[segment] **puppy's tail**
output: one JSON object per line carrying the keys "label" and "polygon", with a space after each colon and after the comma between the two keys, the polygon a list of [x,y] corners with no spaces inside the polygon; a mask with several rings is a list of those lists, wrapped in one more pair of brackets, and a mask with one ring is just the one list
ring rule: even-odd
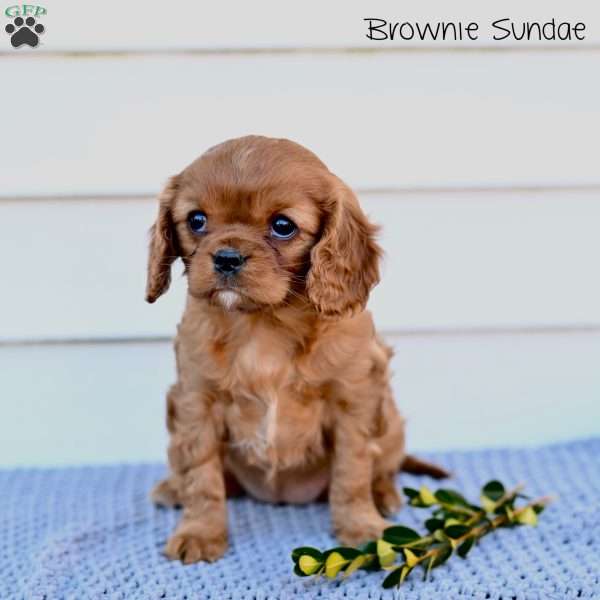
{"label": "puppy's tail", "polygon": [[442,479],[450,476],[450,473],[441,467],[431,463],[422,460],[412,455],[406,455],[401,465],[400,470],[409,473],[417,475],[428,475],[436,479]]}

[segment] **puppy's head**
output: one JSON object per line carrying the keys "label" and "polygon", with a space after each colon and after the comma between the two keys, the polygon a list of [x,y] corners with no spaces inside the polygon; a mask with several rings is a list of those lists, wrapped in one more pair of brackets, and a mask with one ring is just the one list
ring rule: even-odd
{"label": "puppy's head", "polygon": [[226,142],[209,150],[181,173],[171,178],[159,197],[159,214],[151,232],[146,299],[152,303],[169,288],[171,263],[179,257],[185,264],[190,295],[231,311],[256,311],[300,302],[329,317],[342,317],[364,308],[370,290],[378,280],[378,263],[380,251],[374,239],[376,228],[367,221],[350,189],[329,171],[314,154],[292,141],[250,136]]}

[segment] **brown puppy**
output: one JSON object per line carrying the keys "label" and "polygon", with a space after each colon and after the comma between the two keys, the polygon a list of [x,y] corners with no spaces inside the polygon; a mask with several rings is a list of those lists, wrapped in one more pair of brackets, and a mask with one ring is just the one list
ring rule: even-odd
{"label": "brown puppy", "polygon": [[184,505],[182,521],[166,545],[166,555],[188,562],[219,559],[227,548],[226,495],[243,490],[262,501],[310,503],[328,492],[334,530],[341,541],[351,545],[379,536],[388,523],[382,516],[396,511],[402,504],[393,481],[404,460],[407,470],[442,476],[445,472],[404,454],[404,423],[396,408],[390,388],[388,365],[392,351],[377,337],[370,313],[364,310],[371,288],[378,282],[380,249],[375,240],[376,228],[368,222],[351,190],[311,152],[288,140],[251,136],[228,141],[211,149],[169,181],[159,198],[159,214],[152,231],[148,272],[147,300],[152,303],[169,287],[171,263],[181,257],[188,277],[188,302],[176,336],[177,381],[168,394],[167,424],[170,435],[169,457],[170,477],[157,485],[152,495],[157,504]]}

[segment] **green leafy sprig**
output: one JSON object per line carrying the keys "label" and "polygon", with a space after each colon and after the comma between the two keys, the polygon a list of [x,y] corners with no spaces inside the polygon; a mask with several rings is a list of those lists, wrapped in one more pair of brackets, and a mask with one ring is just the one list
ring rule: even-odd
{"label": "green leafy sprig", "polygon": [[[524,486],[520,485],[508,491],[500,481],[493,480],[483,486],[480,497],[481,505],[469,503],[459,492],[447,489],[440,489],[434,492],[424,485],[419,489],[403,488],[411,506],[432,509],[431,515],[423,522],[427,533],[423,535],[413,529],[400,525],[389,527],[383,533],[382,538],[369,542],[357,548],[340,546],[324,551],[311,547],[300,547],[293,550],[294,573],[300,577],[324,575],[333,580],[340,572],[346,578],[359,569],[371,571],[385,570],[389,572],[382,584],[385,589],[400,586],[411,572],[420,565],[425,581],[431,570],[443,564],[455,553],[463,560],[480,539],[497,528],[524,525],[536,526],[539,515],[552,498],[545,497],[530,501],[522,492]],[[528,500],[518,507],[517,500]]]}

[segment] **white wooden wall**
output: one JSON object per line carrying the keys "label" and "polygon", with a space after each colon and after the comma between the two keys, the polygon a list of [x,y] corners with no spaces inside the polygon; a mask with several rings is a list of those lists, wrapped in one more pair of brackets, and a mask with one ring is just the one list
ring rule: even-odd
{"label": "white wooden wall", "polygon": [[[163,395],[173,376],[170,342],[184,299],[185,282],[177,277],[171,292],[152,307],[143,303],[146,233],[155,212],[153,197],[165,180],[208,147],[229,137],[252,133],[289,137],[309,146],[357,190],[368,214],[383,226],[384,278],[370,301],[378,326],[397,349],[394,384],[400,406],[409,418],[409,439],[415,449],[537,443],[600,433],[600,172],[597,153],[600,134],[600,6],[597,2],[506,2],[501,9],[472,0],[454,3],[378,2],[283,3],[274,1],[204,3],[104,2],[88,8],[86,28],[79,26],[80,3],[47,1],[43,46],[13,51],[5,38],[0,55],[0,75],[3,81],[0,174],[0,464],[45,464],[163,459]],[[471,45],[408,43],[373,44],[364,38],[364,16],[395,20],[462,19],[488,23],[497,18],[556,18],[587,22],[589,38],[578,44],[498,44],[483,38]]]}

